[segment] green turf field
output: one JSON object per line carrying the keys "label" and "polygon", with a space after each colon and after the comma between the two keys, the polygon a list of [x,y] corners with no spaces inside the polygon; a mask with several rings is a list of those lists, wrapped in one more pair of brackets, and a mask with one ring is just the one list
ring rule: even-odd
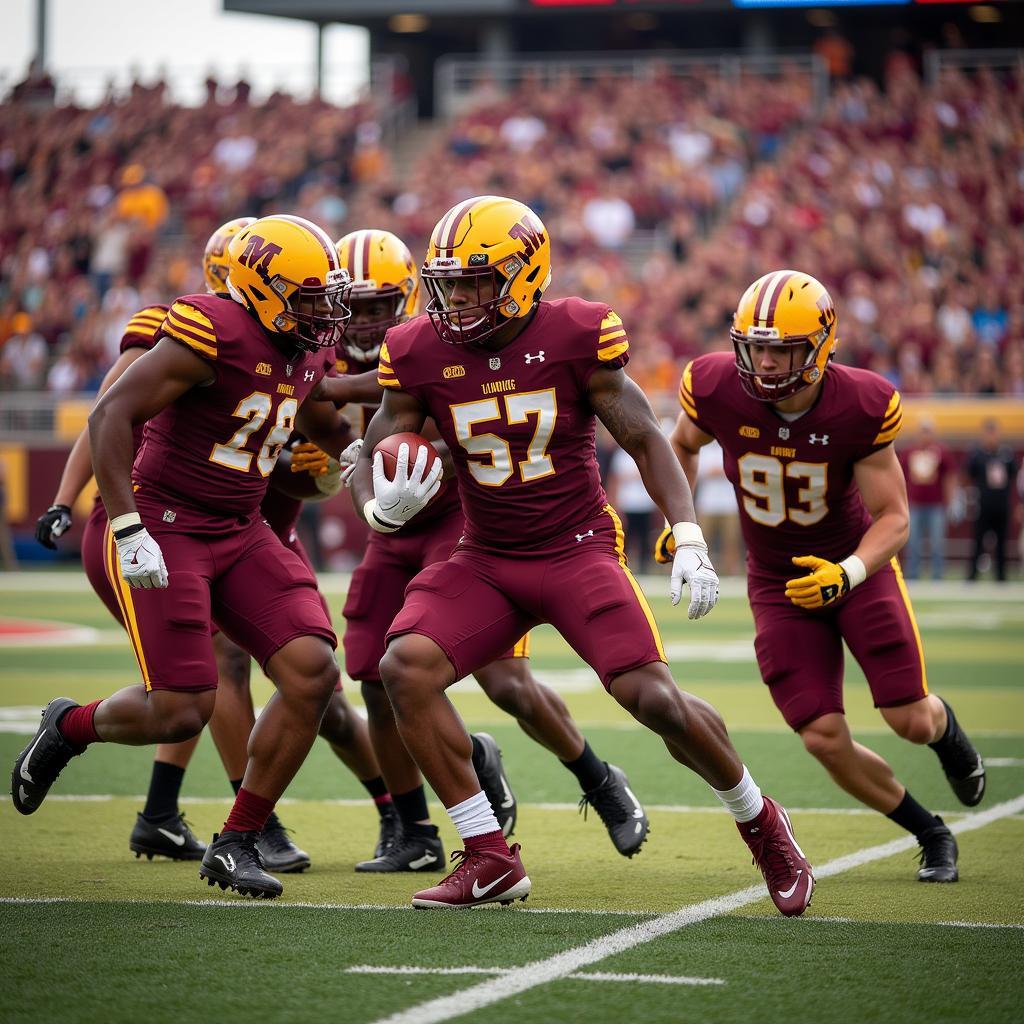
{"label": "green turf field", "polygon": [[[733,826],[701,782],[674,764],[655,739],[634,727],[556,636],[543,628],[533,635],[534,670],[559,689],[599,755],[624,767],[652,819],[651,836],[640,856],[629,862],[615,854],[596,815],[585,821],[576,812],[576,781],[471,687],[459,686],[455,699],[471,727],[487,728],[499,741],[520,806],[517,834],[534,887],[527,904],[466,912],[412,912],[407,901],[423,877],[355,875],[351,866],[372,853],[377,815],[358,784],[319,742],[279,811],[313,861],[311,872],[285,878],[285,896],[274,904],[248,902],[199,882],[196,865],[133,859],[126,842],[148,780],[150,750],[98,745],[69,766],[41,811],[25,820],[4,800],[0,813],[0,1021],[312,1021],[351,1022],[509,1019],[519,1021],[792,1021],[995,1022],[1020,1020],[1024,979],[1024,590],[944,588],[911,588],[928,658],[930,686],[950,700],[989,762],[989,794],[975,813],[958,807],[930,750],[912,747],[886,732],[855,666],[847,671],[848,714],[860,738],[884,755],[919,799],[959,828],[961,882],[948,887],[917,884],[915,852],[898,828],[839,793],[781,722],[755,670],[749,609],[735,586],[709,619],[695,624],[658,597],[653,602],[680,684],[718,705],[746,762],[764,790],[788,804],[800,841],[820,874],[813,905],[803,919],[785,920],[775,914]],[[77,575],[0,576],[0,761],[7,769],[38,723],[38,709],[54,695],[90,700],[135,680],[134,658],[105,611]],[[184,785],[183,805],[198,833],[206,838],[224,821],[230,792],[213,748],[204,736]],[[11,620],[60,621],[76,628],[61,636],[25,640]],[[335,610],[341,608],[344,580],[330,578],[324,586]],[[455,833],[437,807],[445,842],[454,847]],[[261,677],[253,686],[259,704],[270,691]]]}

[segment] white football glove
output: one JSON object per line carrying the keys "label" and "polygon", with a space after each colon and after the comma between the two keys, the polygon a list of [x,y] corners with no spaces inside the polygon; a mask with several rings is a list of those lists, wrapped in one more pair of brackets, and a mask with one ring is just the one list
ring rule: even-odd
{"label": "white football glove", "polygon": [[363,442],[363,438],[358,438],[349,444],[340,455],[338,460],[342,467],[340,477],[342,484],[347,488],[351,488],[351,479],[354,474]]}
{"label": "white football glove", "polygon": [[117,546],[122,576],[132,588],[141,589],[166,588],[168,584],[168,574],[160,547],[144,527],[128,536],[114,539]]}
{"label": "white football glove", "polygon": [[442,459],[436,459],[430,470],[426,470],[428,454],[426,447],[421,447],[414,465],[409,470],[409,444],[403,443],[399,445],[394,480],[389,480],[385,472],[382,452],[376,452],[373,461],[373,474],[374,496],[364,509],[364,517],[371,527],[381,532],[394,532],[403,526],[427,505],[441,487],[443,470]]}
{"label": "white football glove", "polygon": [[677,606],[681,598],[683,583],[689,584],[690,600],[687,617],[692,620],[703,617],[716,605],[719,597],[719,578],[710,560],[706,543],[698,526],[691,523],[678,523],[673,526],[673,534],[677,540],[671,575],[670,593],[673,606]]}

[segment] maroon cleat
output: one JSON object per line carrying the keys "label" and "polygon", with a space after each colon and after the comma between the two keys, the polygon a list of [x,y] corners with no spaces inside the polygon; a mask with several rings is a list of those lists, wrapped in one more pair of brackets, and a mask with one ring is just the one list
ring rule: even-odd
{"label": "maroon cleat", "polygon": [[764,876],[771,898],[780,912],[786,916],[800,916],[810,903],[815,886],[812,868],[796,841],[788,814],[780,804],[768,797],[764,797],[764,809],[758,817],[747,823],[737,823],[737,827],[753,854],[753,862]]}
{"label": "maroon cleat", "polygon": [[517,899],[525,901],[531,890],[531,882],[524,869],[519,855],[520,845],[514,844],[509,855],[486,851],[461,850],[453,853],[451,859],[458,862],[458,866],[435,886],[416,893],[412,900],[413,907],[418,909],[471,907],[496,902],[506,905]]}

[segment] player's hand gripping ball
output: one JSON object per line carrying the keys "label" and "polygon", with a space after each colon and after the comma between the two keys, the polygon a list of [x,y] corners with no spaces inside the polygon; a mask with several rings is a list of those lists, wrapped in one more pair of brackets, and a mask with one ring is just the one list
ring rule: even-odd
{"label": "player's hand gripping ball", "polygon": [[402,527],[426,506],[439,492],[442,485],[443,463],[437,451],[428,440],[411,431],[386,437],[375,447],[373,457],[373,474],[374,496],[372,509],[368,510],[367,519],[371,526],[383,532],[392,532]]}

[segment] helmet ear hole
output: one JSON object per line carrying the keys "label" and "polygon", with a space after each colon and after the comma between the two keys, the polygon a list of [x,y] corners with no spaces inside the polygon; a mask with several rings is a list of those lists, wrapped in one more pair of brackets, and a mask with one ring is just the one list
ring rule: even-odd
{"label": "helmet ear hole", "polygon": [[264,293],[254,286],[250,286],[250,291],[253,297],[258,301],[262,302],[266,302],[268,297]]}
{"label": "helmet ear hole", "polygon": [[532,284],[536,278],[541,269],[541,268],[538,264],[525,278],[525,282]]}

